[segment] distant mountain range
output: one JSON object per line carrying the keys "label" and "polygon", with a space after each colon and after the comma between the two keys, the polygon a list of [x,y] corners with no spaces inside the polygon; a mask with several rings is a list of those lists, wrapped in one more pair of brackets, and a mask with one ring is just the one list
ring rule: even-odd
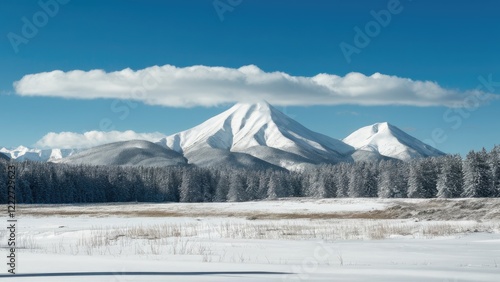
{"label": "distant mountain range", "polygon": [[83,150],[75,149],[43,149],[29,148],[22,146],[13,149],[1,148],[0,152],[12,159],[20,161],[28,160],[45,162],[58,160],[67,157],[76,153]]}
{"label": "distant mountain range", "polygon": [[407,160],[418,158],[444,155],[444,153],[416,139],[393,125],[386,123],[379,123],[361,128],[341,141],[310,130],[265,102],[251,104],[237,104],[228,110],[192,128],[164,138],[155,143],[144,141],[127,141],[108,144],[81,151],[56,149],[48,150],[31,149],[20,147],[13,150],[0,149],[0,151],[13,159],[22,160],[50,161],[73,164],[118,165],[167,166],[173,165],[222,166],[226,165],[245,168],[283,168],[293,170],[324,163],[350,162],[368,160],[392,159]]}

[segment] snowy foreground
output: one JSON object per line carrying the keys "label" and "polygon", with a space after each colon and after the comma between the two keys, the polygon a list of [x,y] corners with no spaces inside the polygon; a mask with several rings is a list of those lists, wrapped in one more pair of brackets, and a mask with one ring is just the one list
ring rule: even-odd
{"label": "snowy foreground", "polygon": [[[288,200],[239,203],[170,204],[128,204],[61,206],[43,205],[19,207],[17,240],[19,248],[17,252],[18,276],[3,274],[0,278],[6,281],[500,281],[500,224],[498,208],[500,203],[499,199],[459,200],[390,200],[368,199],[286,199]],[[1,230],[1,246],[6,254],[7,231]],[[436,213],[445,214],[438,209],[453,211],[447,219],[437,219]],[[463,213],[454,211],[458,206]]]}

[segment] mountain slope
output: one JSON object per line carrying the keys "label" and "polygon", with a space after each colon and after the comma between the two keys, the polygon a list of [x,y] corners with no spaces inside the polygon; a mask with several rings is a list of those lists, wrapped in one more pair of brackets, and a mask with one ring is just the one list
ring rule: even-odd
{"label": "mountain slope", "polygon": [[263,170],[270,169],[281,169],[283,167],[274,165],[261,159],[245,153],[233,152],[221,149],[209,148],[203,148],[188,152],[185,155],[189,162],[200,167],[227,167],[251,169]]}
{"label": "mountain slope", "polygon": [[135,141],[129,141],[117,142],[99,146],[83,151],[59,161],[59,163],[76,164],[105,165],[117,165],[130,166],[134,165],[139,166],[162,166],[185,165],[187,164],[187,160],[179,153],[147,141],[133,140]]}
{"label": "mountain slope", "polygon": [[[265,102],[254,104],[237,104],[228,110],[188,130],[163,138],[159,143],[175,151],[186,154],[202,149],[210,148],[248,154],[263,160],[267,159],[269,148],[287,152],[291,162],[298,157],[313,163],[326,162],[332,163],[349,159],[349,155],[353,152],[354,148],[336,139],[311,131]],[[281,163],[288,163],[287,159]]]}
{"label": "mountain slope", "polygon": [[9,161],[10,159],[8,156],[3,153],[0,153],[0,160],[4,160]]}
{"label": "mountain slope", "polygon": [[354,132],[344,139],[343,141],[360,151],[367,151],[377,153],[383,156],[404,160],[409,160],[414,158],[418,158],[444,155],[444,153],[432,147],[409,135],[395,126],[385,122],[383,123],[378,123],[364,127]]}

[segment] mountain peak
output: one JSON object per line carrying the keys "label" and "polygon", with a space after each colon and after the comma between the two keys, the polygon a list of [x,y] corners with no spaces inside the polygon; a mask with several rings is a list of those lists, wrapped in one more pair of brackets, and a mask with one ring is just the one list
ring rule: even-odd
{"label": "mountain peak", "polygon": [[22,151],[28,151],[31,149],[25,146],[21,145],[19,146],[13,150]]}
{"label": "mountain peak", "polygon": [[374,133],[378,133],[379,131],[390,130],[390,126],[391,127],[393,126],[388,123],[389,122],[383,122],[379,123],[376,123],[371,126],[372,130]]}
{"label": "mountain peak", "polygon": [[260,101],[252,103],[241,102],[234,105],[229,111],[232,109],[236,111],[256,111],[264,113],[272,113],[270,112],[276,109],[270,105],[267,101],[263,100]]}
{"label": "mountain peak", "polygon": [[397,127],[387,122],[382,122],[361,128],[342,140],[346,143],[352,146],[358,150],[373,151],[377,152],[384,156],[390,157],[403,160],[408,160],[414,158],[434,156],[445,155],[442,152],[428,145],[409,135]]}
{"label": "mountain peak", "polygon": [[213,149],[241,153],[245,153],[262,158],[269,162],[281,161],[271,157],[283,153],[294,155],[293,158],[306,158],[315,162],[319,160],[342,160],[354,149],[339,140],[311,131],[278,110],[265,101],[254,103],[238,103],[226,111],[212,118],[193,128],[167,137],[158,142],[169,148],[181,153],[188,153],[203,149]]}

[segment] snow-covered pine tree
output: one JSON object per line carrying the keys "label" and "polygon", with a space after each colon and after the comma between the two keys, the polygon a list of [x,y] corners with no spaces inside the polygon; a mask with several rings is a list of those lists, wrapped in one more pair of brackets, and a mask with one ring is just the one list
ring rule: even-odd
{"label": "snow-covered pine tree", "polygon": [[463,167],[464,187],[462,197],[488,197],[492,195],[492,180],[490,167],[488,163],[488,155],[484,147],[480,152],[476,152],[472,151],[468,153],[464,162]]}
{"label": "snow-covered pine tree", "polygon": [[325,190],[324,198],[331,198],[336,197],[337,192],[337,188],[334,175],[335,175],[335,171],[333,166],[329,165],[321,166],[320,173],[323,177],[323,181]]}
{"label": "snow-covered pine tree", "polygon": [[[129,187],[129,200],[137,202],[141,196],[139,195],[144,195],[144,186],[142,180],[141,182],[140,173],[142,167],[137,168],[130,168],[129,172],[126,175],[126,180]],[[103,187],[106,185],[98,180],[97,175],[95,179],[96,183],[96,187]],[[168,187],[161,187],[161,194],[167,194]],[[165,196],[164,201],[172,201],[177,202],[178,198],[175,199],[169,198]],[[97,188],[98,190],[103,188]],[[176,188],[177,191],[177,187]]]}
{"label": "snow-covered pine tree", "polygon": [[[56,170],[56,176],[57,182],[55,186],[56,188],[56,193],[60,193],[61,203],[71,203],[75,202],[75,198],[76,188],[73,182],[73,174],[71,170],[67,167],[63,165],[57,165]],[[103,195],[101,202],[105,201],[104,197]],[[104,190],[100,191],[104,194]]]}
{"label": "snow-covered pine tree", "polygon": [[214,201],[217,202],[223,202],[227,201],[227,197],[230,185],[229,176],[229,174],[224,172],[219,172],[218,181],[216,185],[215,192]]}
{"label": "snow-covered pine tree", "polygon": [[184,169],[183,172],[181,185],[180,190],[180,202],[203,202],[203,193],[199,177],[196,170],[192,169]]}
{"label": "snow-covered pine tree", "polygon": [[274,173],[270,173],[270,177],[268,183],[267,199],[275,199],[286,196],[285,195],[285,189],[283,186],[283,175],[279,172],[272,172]]}
{"label": "snow-covered pine tree", "polygon": [[232,202],[239,202],[247,200],[245,182],[246,182],[242,175],[239,173],[232,173],[230,177],[229,178],[229,190],[227,196],[227,201]]}
{"label": "snow-covered pine tree", "polygon": [[311,185],[312,187],[311,179],[310,175],[312,171],[312,169],[308,168],[310,169],[307,169],[302,173],[300,178],[302,190],[301,188],[301,196],[309,196],[311,192]]}
{"label": "snow-covered pine tree", "polygon": [[342,163],[335,165],[335,171],[334,180],[337,188],[336,195],[337,198],[347,197],[348,195],[348,191],[349,185],[350,175],[352,164],[345,163]]}
{"label": "snow-covered pine tree", "polygon": [[377,168],[376,163],[364,162],[353,163],[349,180],[348,197],[377,197]]}
{"label": "snow-covered pine tree", "polygon": [[408,189],[407,193],[408,198],[425,198],[426,196],[425,188],[424,184],[425,180],[423,178],[423,166],[421,160],[414,160],[410,162],[408,179]]}
{"label": "snow-covered pine tree", "polygon": [[437,192],[436,183],[437,185],[437,177],[439,170],[437,160],[436,158],[426,158],[414,160],[410,162],[410,166],[408,178],[408,198],[432,198],[436,196]]}
{"label": "snow-covered pine tree", "polygon": [[379,175],[378,168],[378,162],[368,162],[365,170],[364,170],[362,175],[365,180],[365,188],[364,197],[377,197],[378,186],[378,179]]}
{"label": "snow-covered pine tree", "polygon": [[441,167],[439,175],[438,173],[437,188],[438,192],[436,197],[443,198],[451,198],[460,197],[463,192],[463,185],[462,158],[458,155],[447,155],[441,159]]}
{"label": "snow-covered pine tree", "polygon": [[200,201],[207,202],[212,202],[215,189],[215,181],[213,181],[213,176],[212,176],[210,171],[204,168],[202,169],[198,169],[198,180],[199,178],[202,194],[202,200]]}
{"label": "snow-covered pine tree", "polygon": [[313,169],[315,170],[309,171],[310,172],[304,174],[304,179],[303,183],[305,191],[304,191],[306,196],[309,197],[322,198],[326,198],[328,193],[325,184],[324,178],[324,174],[319,171],[321,170],[317,169]]}
{"label": "snow-covered pine tree", "polygon": [[[110,183],[113,188],[108,196],[109,201],[113,201],[122,202],[129,201],[131,200],[130,195],[130,190],[129,192],[130,187],[126,176],[127,172],[126,172],[124,167],[114,166],[109,167],[110,171],[108,178]],[[154,181],[157,179],[152,179],[155,186],[154,193],[156,196],[159,192],[158,181]],[[156,199],[152,197],[151,201],[156,201]]]}
{"label": "snow-covered pine tree", "polygon": [[296,173],[291,173],[289,174],[290,178],[289,182],[290,188],[290,190],[289,188],[292,197],[299,197],[303,196],[302,192],[303,186],[302,188],[301,182],[302,174]]}
{"label": "snow-covered pine tree", "polygon": [[268,186],[270,177],[270,173],[265,171],[262,171],[258,173],[259,177],[259,186],[258,190],[257,199],[264,199],[268,197],[268,191],[269,187]]}
{"label": "snow-covered pine tree", "polygon": [[407,193],[408,177],[408,171],[406,163],[398,161],[382,161],[379,165],[380,174],[378,180],[378,197],[383,198],[402,198],[406,197]]}
{"label": "snow-covered pine tree", "polygon": [[500,197],[500,146],[496,145],[491,151],[489,154],[489,163],[491,171],[492,183],[492,196],[496,197]]}
{"label": "snow-covered pine tree", "polygon": [[253,172],[247,172],[246,182],[245,187],[246,185],[246,194],[247,200],[253,200],[258,199],[259,183],[259,174],[256,174],[258,173],[251,171]]}
{"label": "snow-covered pine tree", "polygon": [[363,197],[364,182],[365,182],[362,177],[362,173],[364,169],[365,165],[364,162],[359,162],[361,163],[356,163],[352,165],[350,174],[347,195],[349,197]]}

